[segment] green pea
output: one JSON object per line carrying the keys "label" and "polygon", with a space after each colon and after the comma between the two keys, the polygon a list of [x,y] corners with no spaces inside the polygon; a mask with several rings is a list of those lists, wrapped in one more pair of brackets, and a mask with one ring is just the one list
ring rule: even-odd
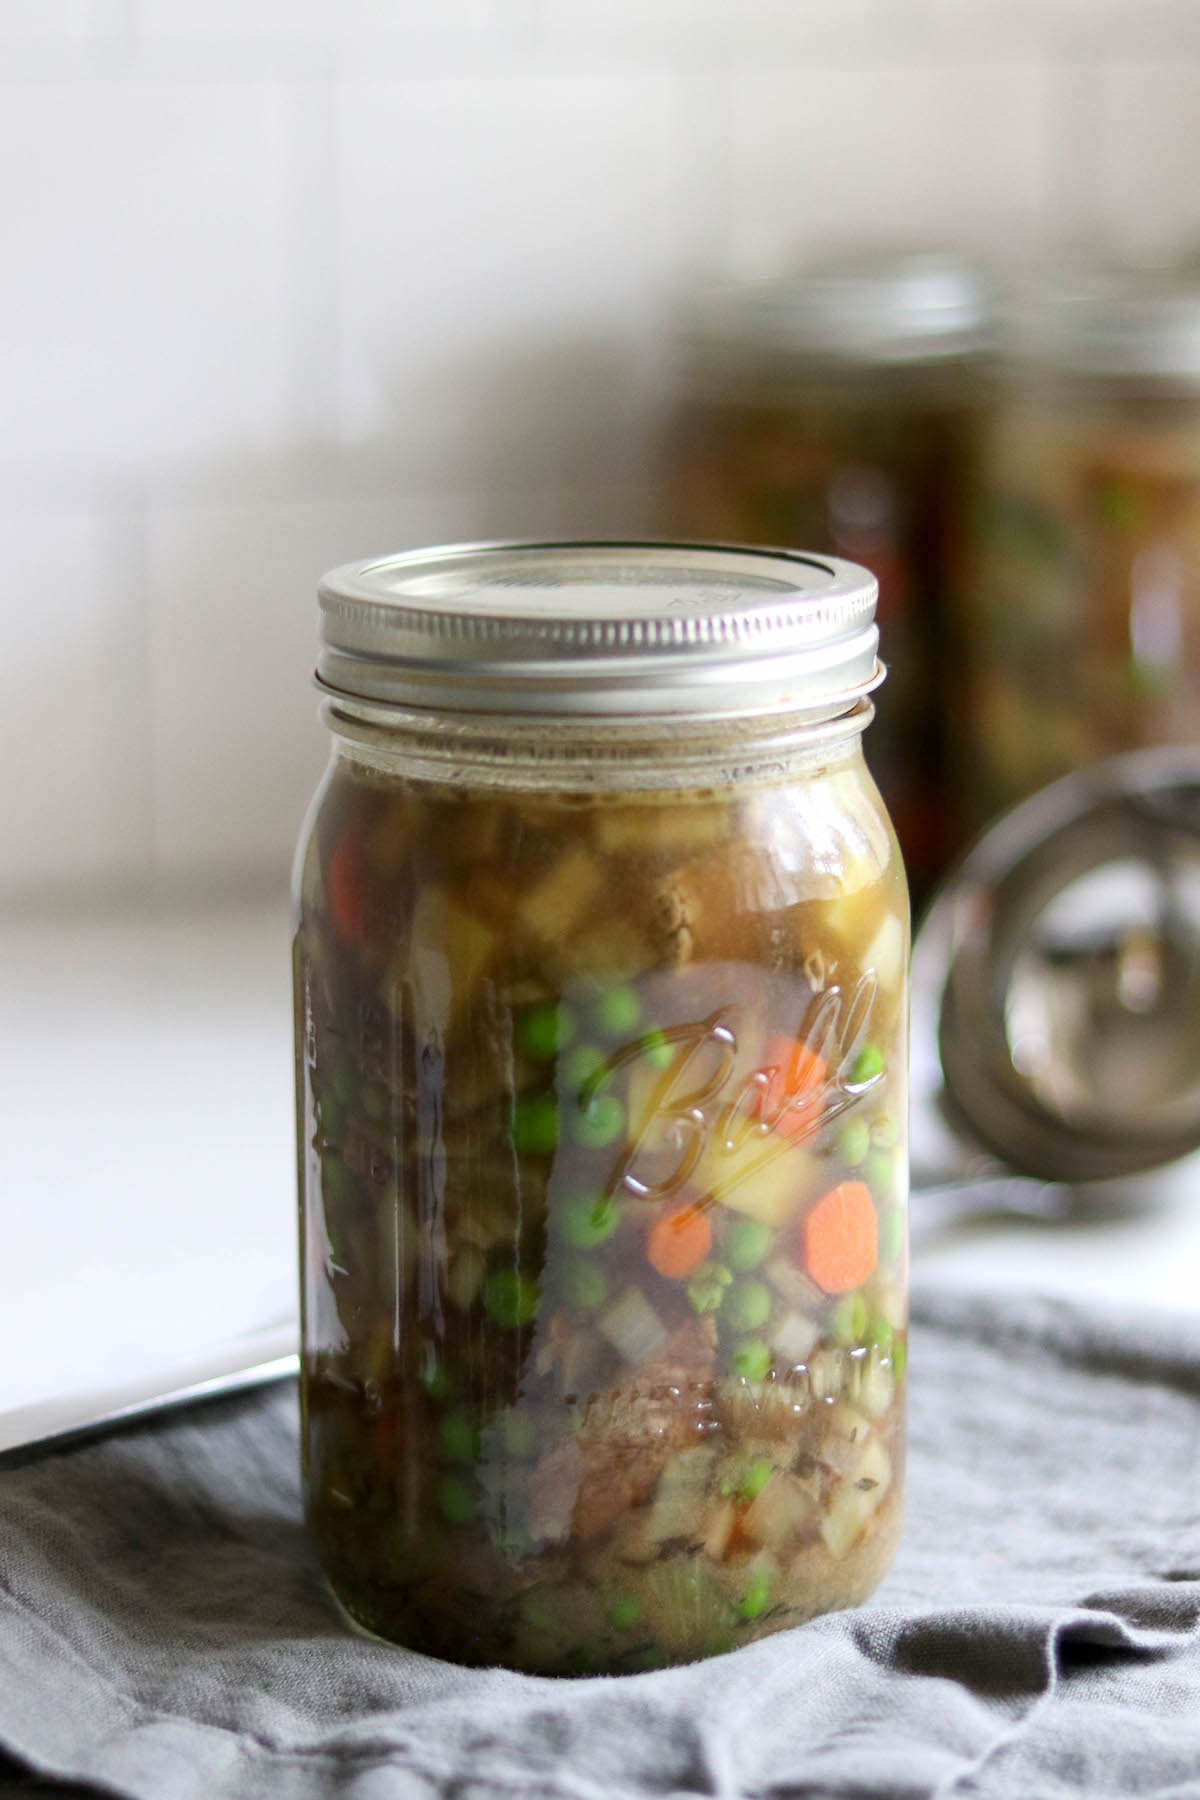
{"label": "green pea", "polygon": [[878,1315],[871,1321],[868,1342],[881,1357],[887,1357],[892,1353],[894,1338],[894,1328],[884,1315]]}
{"label": "green pea", "polygon": [[888,1210],[883,1217],[880,1233],[880,1252],[881,1260],[890,1263],[896,1262],[903,1253],[906,1235],[906,1223],[903,1208],[895,1207]]}
{"label": "green pea", "polygon": [[321,1188],[324,1200],[335,1207],[348,1207],[357,1205],[362,1197],[362,1188],[358,1179],[341,1158],[335,1155],[326,1155],[322,1162]]}
{"label": "green pea", "polygon": [[897,1381],[902,1380],[906,1372],[907,1360],[907,1341],[905,1336],[897,1335],[892,1343],[891,1360],[893,1375]]}
{"label": "green pea", "polygon": [[620,1222],[621,1212],[617,1201],[600,1193],[570,1201],[562,1208],[558,1221],[559,1232],[565,1242],[573,1248],[583,1250],[592,1249],[609,1238],[616,1230]]}
{"label": "green pea", "polygon": [[520,1460],[529,1460],[536,1454],[538,1441],[536,1424],[530,1413],[517,1407],[505,1409],[501,1417],[501,1432],[505,1450],[510,1457]]}
{"label": "green pea", "polygon": [[642,1616],[642,1606],[639,1597],[633,1593],[622,1593],[614,1597],[607,1610],[607,1619],[610,1626],[617,1631],[630,1630],[640,1623]]}
{"label": "green pea", "polygon": [[674,1059],[675,1049],[661,1030],[656,1028],[643,1036],[639,1046],[642,1059],[652,1067],[658,1070],[663,1070],[670,1066]]}
{"label": "green pea", "polygon": [[759,1570],[752,1575],[739,1603],[738,1610],[741,1617],[748,1621],[758,1618],[766,1611],[771,1599],[771,1587],[769,1578],[765,1571]]}
{"label": "green pea", "polygon": [[865,1120],[857,1117],[845,1120],[840,1130],[837,1143],[838,1154],[842,1161],[849,1166],[855,1166],[862,1162],[870,1150],[871,1138],[870,1128]]}
{"label": "green pea", "polygon": [[733,1279],[731,1271],[725,1266],[715,1263],[706,1263],[696,1270],[687,1285],[688,1298],[694,1309],[701,1314],[717,1311],[721,1306],[726,1290]]}
{"label": "green pea", "polygon": [[624,1109],[614,1095],[597,1092],[584,1108],[577,1108],[572,1111],[570,1122],[571,1135],[579,1145],[591,1148],[602,1148],[611,1144],[623,1133],[625,1122]]}
{"label": "green pea", "polygon": [[845,1349],[860,1342],[866,1333],[868,1322],[868,1309],[861,1291],[843,1295],[835,1307],[832,1324],[834,1339]]}
{"label": "green pea", "polygon": [[850,1081],[852,1085],[864,1085],[874,1081],[884,1072],[884,1059],[881,1051],[875,1044],[867,1043],[856,1057],[850,1071]]}
{"label": "green pea", "polygon": [[766,1457],[756,1457],[749,1462],[742,1475],[737,1488],[738,1497],[744,1501],[753,1501],[763,1491],[772,1473],[772,1465]]}
{"label": "green pea", "polygon": [[451,1395],[453,1385],[446,1365],[438,1356],[431,1345],[426,1345],[423,1350],[419,1378],[422,1387],[429,1398],[435,1401],[443,1401]]}
{"label": "green pea", "polygon": [[637,1028],[642,1019],[642,1006],[636,991],[630,986],[622,985],[606,989],[596,999],[593,1005],[593,1014],[600,1029],[608,1036],[620,1039],[628,1038]]}
{"label": "green pea", "polygon": [[742,1279],[733,1284],[725,1298],[724,1313],[726,1324],[733,1330],[741,1332],[755,1331],[766,1323],[772,1308],[772,1297],[769,1288],[762,1282],[751,1279]]}
{"label": "green pea", "polygon": [[563,1272],[563,1296],[568,1309],[575,1313],[587,1313],[596,1311],[604,1304],[608,1293],[608,1283],[603,1271],[595,1262],[581,1259],[569,1263]]}
{"label": "green pea", "polygon": [[483,1302],[485,1310],[496,1323],[507,1327],[514,1328],[531,1322],[538,1312],[539,1288],[535,1280],[512,1269],[497,1269],[488,1274],[483,1286]]}
{"label": "green pea", "polygon": [[881,1149],[872,1149],[866,1157],[863,1167],[863,1174],[868,1184],[878,1197],[890,1191],[894,1174],[894,1157],[893,1152]]}
{"label": "green pea", "polygon": [[734,1351],[730,1359],[730,1370],[735,1377],[750,1381],[762,1381],[770,1370],[772,1359],[770,1347],[761,1340],[745,1339]]}
{"label": "green pea", "polygon": [[437,1429],[438,1444],[443,1454],[452,1461],[470,1463],[478,1460],[480,1448],[479,1429],[475,1415],[470,1409],[460,1408],[449,1413],[439,1421]]}
{"label": "green pea", "polygon": [[465,1524],[473,1517],[475,1510],[475,1496],[470,1486],[457,1476],[446,1474],[439,1478],[437,1486],[437,1497],[439,1509],[447,1522],[457,1525]]}
{"label": "green pea", "polygon": [[606,1066],[607,1058],[602,1050],[592,1044],[578,1044],[568,1051],[561,1065],[562,1075],[568,1090],[574,1094],[579,1095],[600,1077]]}
{"label": "green pea", "polygon": [[521,1154],[548,1154],[556,1148],[558,1137],[558,1113],[554,1096],[542,1095],[520,1096],[514,1107],[511,1136],[515,1147]]}
{"label": "green pea", "polygon": [[514,1035],[521,1050],[534,1060],[545,1061],[555,1056],[570,1044],[575,1034],[574,1018],[568,1009],[550,1002],[543,1002],[524,1008],[517,1014],[514,1024]]}
{"label": "green pea", "polygon": [[772,1240],[772,1233],[766,1225],[756,1220],[747,1218],[734,1221],[727,1229],[724,1242],[725,1253],[731,1267],[735,1270],[743,1272],[753,1269],[761,1263],[769,1250]]}
{"label": "green pea", "polygon": [[872,1145],[884,1149],[893,1149],[899,1143],[899,1123],[892,1114],[883,1114],[870,1125],[870,1140]]}

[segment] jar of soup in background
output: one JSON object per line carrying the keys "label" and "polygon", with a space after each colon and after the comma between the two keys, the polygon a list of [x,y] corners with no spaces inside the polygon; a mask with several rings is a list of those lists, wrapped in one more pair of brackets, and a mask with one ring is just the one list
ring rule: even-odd
{"label": "jar of soup in background", "polygon": [[308,1516],[331,1588],[351,1618],[372,1631],[442,1656],[550,1672],[634,1669],[706,1655],[866,1596],[887,1568],[899,1533],[905,1387],[907,898],[896,841],[860,751],[877,681],[874,580],[832,559],[684,546],[517,545],[408,554],[340,570],[325,580],[319,678],[334,751],[297,855],[295,963],[303,1280],[303,1442]]}
{"label": "jar of soup in background", "polygon": [[894,254],[820,264],[787,277],[724,285],[697,296],[681,321],[679,395],[665,462],[662,519],[668,531],[766,545],[802,545],[861,561],[876,575],[889,670],[867,756],[897,826],[914,892],[920,897],[960,844],[960,824],[952,809],[957,790],[947,773],[941,706],[947,672],[942,621],[945,596],[959,548],[963,495],[992,324],[989,296],[976,269],[950,255]]}
{"label": "jar of soup in background", "polygon": [[1014,312],[1006,372],[983,437],[969,559],[955,607],[956,660],[962,673],[952,725],[966,808],[974,824],[1076,767],[1131,748],[1195,740],[1200,733],[1200,266],[1169,269],[1066,271],[1039,283]]}

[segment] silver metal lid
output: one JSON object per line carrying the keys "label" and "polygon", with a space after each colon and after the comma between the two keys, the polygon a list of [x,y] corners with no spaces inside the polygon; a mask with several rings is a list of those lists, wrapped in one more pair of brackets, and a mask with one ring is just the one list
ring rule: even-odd
{"label": "silver metal lid", "polygon": [[571,716],[737,716],[780,710],[831,715],[849,709],[883,679],[874,614],[878,584],[866,569],[833,557],[729,546],[657,543],[552,542],[447,546],[350,564],[329,573],[319,586],[323,637],[316,678],[324,691],[353,701],[437,710]]}
{"label": "silver metal lid", "polygon": [[711,363],[792,359],[877,366],[933,363],[977,353],[990,345],[993,328],[993,302],[978,271],[964,260],[940,252],[880,253],[814,265],[787,275],[721,284],[697,295],[685,312],[681,332],[693,353]]}
{"label": "silver metal lid", "polygon": [[1063,268],[1047,275],[1014,306],[1012,336],[1017,354],[1030,361],[1081,376],[1173,384],[1192,389],[1200,384],[1200,263],[1194,259],[1160,266]]}

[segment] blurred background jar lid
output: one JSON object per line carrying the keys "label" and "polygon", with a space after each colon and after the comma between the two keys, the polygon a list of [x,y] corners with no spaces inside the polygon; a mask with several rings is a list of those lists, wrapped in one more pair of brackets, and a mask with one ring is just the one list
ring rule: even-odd
{"label": "blurred background jar lid", "polygon": [[992,347],[995,331],[995,298],[982,270],[964,257],[945,252],[879,250],[817,262],[766,278],[721,281],[699,292],[681,306],[675,341],[686,361],[706,372],[732,374],[789,363],[830,366],[912,367],[973,356]]}
{"label": "blurred background jar lid", "polygon": [[1066,263],[1042,270],[1025,282],[1011,305],[1007,336],[1012,355],[1020,361],[1086,377],[1200,388],[1200,254],[1194,253],[1162,264]]}

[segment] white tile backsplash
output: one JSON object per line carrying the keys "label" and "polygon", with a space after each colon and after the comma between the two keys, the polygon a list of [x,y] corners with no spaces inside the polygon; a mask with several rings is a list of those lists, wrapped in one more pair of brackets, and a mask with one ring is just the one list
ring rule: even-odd
{"label": "white tile backsplash", "polygon": [[4,628],[0,673],[0,729],[6,776],[0,784],[0,887],[25,893],[42,883],[119,881],[145,866],[148,838],[148,777],[139,559],[129,542],[130,521],[127,512],[94,508],[67,511],[38,507],[18,513],[0,512],[0,575]]}
{"label": "white tile backsplash", "polygon": [[159,466],[285,443],[290,426],[290,376],[282,333],[288,289],[282,221],[285,181],[280,93],[268,84],[147,83],[98,78],[5,87],[0,106],[0,211],[5,221],[4,279],[0,283],[0,392],[4,394],[6,430],[0,468],[83,461],[142,476]]}
{"label": "white tile backsplash", "polygon": [[0,45],[7,41],[68,39],[82,35],[86,27],[86,0],[0,0]]}
{"label": "white tile backsplash", "polygon": [[415,470],[466,471],[475,479],[525,466],[542,474],[568,465],[612,479],[636,461],[644,430],[648,355],[688,231],[689,182],[680,152],[680,93],[673,77],[655,72],[565,73],[502,70],[488,78],[346,83],[340,90],[338,128],[343,429],[349,442],[377,438],[404,448]]}
{"label": "white tile backsplash", "polygon": [[778,266],[814,247],[865,240],[927,244],[959,243],[986,250],[1025,249],[1046,225],[1044,179],[1050,103],[1045,72],[1037,67],[943,63],[934,61],[850,69],[838,66],[784,72],[744,71],[733,77],[730,240],[734,260],[745,268]]}
{"label": "white tile backsplash", "polygon": [[149,38],[283,38],[303,36],[335,42],[362,38],[389,39],[436,36],[445,39],[464,33],[502,39],[526,13],[532,0],[205,0],[203,0],[138,0],[141,27]]}
{"label": "white tile backsplash", "polygon": [[324,746],[308,681],[315,635],[314,580],[327,564],[377,548],[465,536],[644,532],[654,516],[649,470],[664,397],[663,328],[676,296],[710,269],[768,267],[811,248],[881,236],[1021,253],[1088,230],[1155,254],[1200,234],[1192,125],[1200,98],[1200,0],[627,0],[0,0],[0,202],[7,234],[0,302],[0,565],[9,601],[0,617],[7,785],[0,799],[0,889],[137,875],[282,870]]}
{"label": "white tile backsplash", "polygon": [[1157,62],[1119,63],[1106,69],[1100,79],[1103,157],[1096,186],[1099,202],[1097,223],[1111,240],[1132,253],[1153,256],[1167,254],[1180,245],[1200,250],[1200,182],[1197,178],[1197,119],[1200,114],[1200,62]]}

